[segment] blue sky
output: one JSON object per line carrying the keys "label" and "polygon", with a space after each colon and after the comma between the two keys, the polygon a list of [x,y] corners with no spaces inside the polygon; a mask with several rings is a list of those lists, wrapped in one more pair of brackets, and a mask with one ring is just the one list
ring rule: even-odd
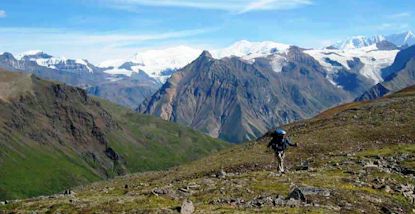
{"label": "blue sky", "polygon": [[354,35],[369,35],[397,33],[415,29],[415,4],[413,0],[254,0],[63,0],[56,1],[47,0],[0,0],[0,51],[8,51],[14,53],[35,49],[43,50],[53,55],[88,59],[95,63],[108,59],[130,57],[139,50],[180,45],[187,45],[207,49],[223,47],[242,39],[253,41],[270,40],[307,47],[320,47]]}

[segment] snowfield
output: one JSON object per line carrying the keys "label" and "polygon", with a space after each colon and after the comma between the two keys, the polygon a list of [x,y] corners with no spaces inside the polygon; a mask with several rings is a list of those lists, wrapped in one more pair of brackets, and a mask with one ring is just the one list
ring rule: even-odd
{"label": "snowfield", "polygon": [[[383,81],[380,73],[382,68],[385,68],[393,63],[394,59],[398,52],[398,50],[388,50],[390,51],[377,50],[376,45],[372,45],[367,47],[355,49],[334,50],[328,49],[316,50],[308,50],[304,52],[308,54],[318,61],[324,67],[332,74],[338,72],[345,67],[348,70],[352,69],[348,66],[348,61],[353,61],[354,58],[359,58],[364,65],[362,69],[360,69],[359,73],[364,76],[372,80],[376,83]],[[341,64],[341,66],[337,66],[329,63],[327,59],[337,62]]]}

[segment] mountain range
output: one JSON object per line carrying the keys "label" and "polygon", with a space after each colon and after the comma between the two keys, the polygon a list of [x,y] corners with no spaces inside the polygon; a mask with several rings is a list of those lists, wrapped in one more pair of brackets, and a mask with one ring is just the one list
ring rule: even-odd
{"label": "mountain range", "polygon": [[[216,59],[206,51],[197,59],[172,75],[157,93],[143,102],[137,110],[143,113],[158,116],[164,119],[184,124],[208,134],[231,142],[238,143],[255,139],[271,128],[297,120],[310,117],[329,107],[350,101],[364,93],[374,85],[383,82],[387,67],[393,62],[394,56],[399,53],[394,65],[410,48],[399,51],[395,49],[390,50],[378,49],[386,43],[382,42],[364,48],[345,50],[308,50],[292,46],[287,49],[275,49],[269,54],[260,56],[256,54],[239,57],[235,56]],[[408,80],[408,84],[401,84],[393,90],[400,89],[409,85],[412,80]]]}
{"label": "mountain range", "polygon": [[[240,41],[226,48],[214,50],[200,54],[201,50],[185,46],[163,49],[142,51],[129,60],[111,60],[96,66],[85,60],[54,57],[40,51],[24,53],[15,58],[11,53],[0,54],[0,66],[9,70],[18,70],[35,74],[41,78],[63,82],[73,86],[84,88],[88,93],[137,110],[143,113],[150,114],[183,124],[202,131],[214,137],[219,137],[228,141],[237,142],[254,139],[270,128],[292,121],[310,117],[327,108],[359,97],[372,87],[390,79],[397,69],[389,69],[399,51],[412,43],[413,33],[408,32],[389,36],[376,36],[359,45],[352,46],[348,45],[337,48],[333,46],[323,49],[307,49],[270,41],[258,42]],[[409,84],[408,82],[388,91],[393,91]],[[232,131],[233,126],[240,129]]]}
{"label": "mountain range", "polygon": [[361,48],[373,45],[382,41],[387,41],[401,48],[405,48],[410,46],[415,45],[415,35],[412,31],[408,31],[408,32],[401,33],[384,36],[385,35],[378,35],[370,37],[364,36],[355,36],[347,39],[343,41],[339,41],[334,44],[329,47],[332,47],[338,49],[352,49]]}

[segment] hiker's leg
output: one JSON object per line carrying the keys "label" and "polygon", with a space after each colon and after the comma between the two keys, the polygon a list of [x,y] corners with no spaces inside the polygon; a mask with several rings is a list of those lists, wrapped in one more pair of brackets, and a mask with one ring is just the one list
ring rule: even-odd
{"label": "hiker's leg", "polygon": [[279,152],[279,171],[283,173],[285,171],[284,168],[284,156],[285,158],[284,152]]}
{"label": "hiker's leg", "polygon": [[278,153],[279,152],[275,151],[274,156],[274,161],[277,166],[277,170],[279,170],[279,160]]}

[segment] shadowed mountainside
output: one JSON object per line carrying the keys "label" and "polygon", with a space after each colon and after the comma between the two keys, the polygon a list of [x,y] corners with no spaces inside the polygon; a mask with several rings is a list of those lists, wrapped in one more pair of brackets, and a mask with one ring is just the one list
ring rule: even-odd
{"label": "shadowed mountainside", "polygon": [[160,169],[164,169],[187,161],[194,160],[213,151],[226,147],[225,143],[211,138],[184,127],[155,118],[138,114],[117,105],[88,96],[83,89],[71,87],[64,84],[45,81],[33,75],[0,70],[0,147],[0,199],[6,199],[17,198],[54,193],[69,187],[132,172]]}

